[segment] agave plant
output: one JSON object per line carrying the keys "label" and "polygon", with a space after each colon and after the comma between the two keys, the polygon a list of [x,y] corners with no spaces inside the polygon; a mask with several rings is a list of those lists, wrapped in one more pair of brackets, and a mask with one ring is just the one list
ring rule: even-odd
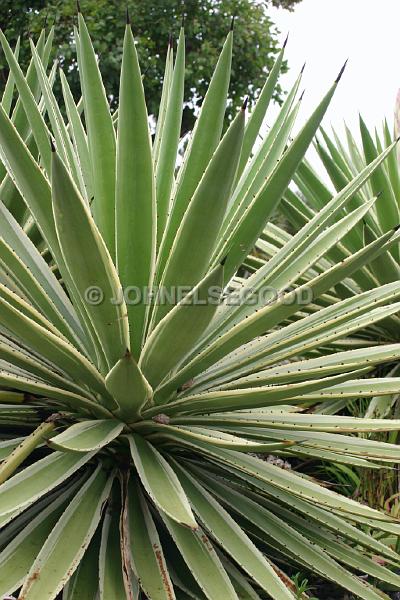
{"label": "agave plant", "polygon": [[[294,140],[289,139],[298,108],[297,92],[301,75],[261,144],[257,138],[280,71],[283,49],[246,123],[244,105],[222,136],[230,72],[233,32],[229,32],[181,164],[177,170],[184,78],[184,34],[181,30],[176,52],[169,46],[157,128],[152,141],[135,44],[129,23],[125,34],[118,110],[111,115],[95,54],[81,13],[75,37],[82,90],[79,103],[71,95],[66,76],[55,66],[48,72],[52,33],[31,44],[33,60],[25,76],[3,35],[0,40],[11,70],[0,108],[0,152],[2,163],[0,238],[0,433],[0,595],[18,592],[20,600],[80,599],[225,599],[295,598],[295,587],[285,572],[309,570],[368,600],[388,597],[356,574],[361,572],[400,589],[399,555],[372,534],[376,531],[399,535],[400,523],[393,517],[341,495],[283,464],[310,457],[378,469],[400,460],[400,448],[351,435],[361,431],[400,430],[400,420],[363,419],[307,414],[297,407],[320,400],[386,394],[399,389],[400,378],[366,379],[371,368],[400,356],[400,344],[373,345],[323,353],[328,344],[365,326],[392,318],[399,309],[400,283],[394,281],[331,303],[331,289],[355,278],[368,264],[396,248],[400,234],[392,228],[335,262],[329,257],[373,210],[376,197],[354,206],[353,198],[391,153],[394,143],[382,152],[250,275],[245,264],[309,147],[332,98],[339,77]],[[51,89],[56,76],[61,77],[65,107],[60,107]],[[170,291],[184,289],[183,296],[171,300]]]}

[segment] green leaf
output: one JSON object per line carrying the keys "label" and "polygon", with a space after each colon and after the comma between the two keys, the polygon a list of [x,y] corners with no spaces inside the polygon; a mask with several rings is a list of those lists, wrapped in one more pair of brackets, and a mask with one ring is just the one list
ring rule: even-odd
{"label": "green leaf", "polygon": [[99,557],[99,596],[100,600],[118,600],[128,597],[125,591],[121,550],[120,530],[121,508],[119,485],[115,485],[104,518],[102,528],[101,543]]}
{"label": "green leaf", "polygon": [[91,541],[76,570],[68,582],[63,592],[63,600],[96,600],[98,597],[99,585],[98,581],[99,559],[99,536],[97,531]]}
{"label": "green leaf", "polygon": [[261,553],[251,541],[241,528],[213,497],[192,477],[174,463],[178,470],[181,481],[192,505],[206,529],[222,547],[241,567],[244,571],[248,573],[257,584],[273,598],[280,600],[285,598],[293,600],[293,596]]}
{"label": "green leaf", "polygon": [[265,83],[263,88],[258,96],[257,101],[254,107],[251,111],[248,121],[246,125],[239,165],[236,180],[238,180],[242,173],[251,154],[251,152],[258,136],[271,100],[274,93],[276,84],[281,70],[284,52],[284,46],[278,55]]}
{"label": "green leaf", "polygon": [[[244,130],[245,110],[241,109],[224,136],[211,159],[182,219],[161,279],[161,286],[168,290],[176,286],[194,286],[203,278],[209,267],[211,257],[224,216],[235,176],[239,159]],[[156,323],[170,310],[171,306],[166,303],[156,306],[152,320]]]}
{"label": "green leaf", "polygon": [[50,445],[62,451],[87,452],[98,450],[107,445],[117,438],[124,428],[124,424],[114,420],[101,420],[97,420],[83,421],[70,426],[61,433],[51,438]]}
{"label": "green leaf", "polygon": [[25,508],[50,491],[59,485],[89,461],[94,456],[95,452],[88,453],[83,455],[76,453],[67,453],[55,452],[38,461],[19,472],[0,486],[0,515],[6,515],[11,512]]}
{"label": "green leaf", "polygon": [[222,291],[223,271],[223,263],[216,267],[176,305],[158,324],[147,339],[139,364],[140,368],[154,389],[173,368],[177,366],[193,347],[196,342],[204,332],[215,314]]}
{"label": "green leaf", "polygon": [[51,422],[44,422],[40,425],[30,434],[21,441],[19,445],[0,463],[0,484],[6,481],[38,446],[47,440],[54,429],[56,423],[49,421]]}
{"label": "green leaf", "polygon": [[93,190],[94,194],[93,211],[98,227],[112,258],[115,256],[115,191],[116,147],[115,132],[106,95],[96,57],[85,22],[80,12],[78,16],[79,26],[79,37],[76,42],[79,47],[79,62],[85,118],[87,129],[92,168]]}
{"label": "green leaf", "polygon": [[[159,137],[159,144],[155,164],[157,211],[157,243],[159,247],[167,221],[175,170],[180,136],[184,97],[185,55],[185,40],[183,27],[181,29],[178,44],[175,64],[172,75],[167,74],[171,81],[167,80],[169,87],[168,96],[165,100],[165,114],[162,121],[162,133]],[[164,108],[160,104],[160,111]]]}
{"label": "green leaf", "polygon": [[131,422],[139,419],[140,413],[142,408],[152,397],[152,389],[129,351],[127,351],[124,357],[120,359],[107,375],[105,382],[108,390],[118,404],[118,415],[127,422]]}
{"label": "green leaf", "polygon": [[226,600],[238,600],[238,597],[226,572],[223,567],[213,546],[205,532],[200,528],[194,531],[177,523],[171,519],[165,514],[161,514],[162,518],[168,530],[186,563],[196,580],[201,589],[209,600],[213,600],[220,598]]}
{"label": "green leaf", "polygon": [[193,529],[197,529],[197,524],[191,511],[189,503],[176,475],[171,467],[162,455],[150,444],[143,438],[136,434],[128,436],[132,457],[140,478],[144,487],[152,500],[162,512],[168,515],[171,519],[188,527]]}
{"label": "green leaf", "polygon": [[23,528],[0,553],[0,592],[1,596],[7,595],[13,593],[21,586],[35,559],[53,528],[60,517],[67,501],[76,490],[76,486],[70,486],[50,504],[44,508],[33,518]]}
{"label": "green leaf", "polygon": [[175,600],[174,589],[169,574],[159,536],[146,501],[137,483],[132,481],[129,484],[126,509],[127,513],[127,527],[129,527],[129,536],[130,540],[129,549],[133,568],[145,594],[154,600]]}
{"label": "green leaf", "polygon": [[[117,165],[116,172],[116,236],[117,268],[123,290],[137,290],[139,294],[143,294],[145,289],[152,284],[155,261],[156,237],[156,217],[154,180],[148,119],[141,74],[134,41],[130,26],[127,26],[125,32],[120,87],[120,98],[118,118]],[[147,304],[142,297],[139,302],[129,302],[127,308],[131,334],[131,350],[137,361],[142,346],[148,308]]]}
{"label": "green leaf", "polygon": [[337,82],[335,82],[283,156],[269,178],[235,228],[221,251],[220,256],[224,256],[229,251],[225,276],[226,282],[233,275],[249,252],[262,231],[268,218],[277,205],[290,182],[296,169],[303,158],[329,105],[337,86]]}
{"label": "green leaf", "polygon": [[172,210],[160,249],[157,268],[159,278],[163,271],[178,229],[188,205],[219,142],[222,132],[231,67],[233,33],[229,32],[211,80],[192,134],[184,156],[184,161],[179,171],[173,195]]}
{"label": "green leaf", "polygon": [[[52,192],[54,216],[60,246],[69,271],[74,281],[101,343],[108,362],[109,370],[122,357],[129,346],[129,329],[127,319],[125,302],[119,298],[120,290],[120,283],[110,255],[85,203],[56,152],[52,152]],[[88,292],[93,286],[100,291],[100,303],[91,303]]]}
{"label": "green leaf", "polygon": [[[93,536],[100,520],[104,504],[110,492],[113,476],[108,476],[100,465],[71,502],[54,528],[41,549],[27,576],[20,594],[25,600],[43,600],[43,598],[54,599],[62,589],[77,567]],[[68,543],[64,542],[68,534]]]}

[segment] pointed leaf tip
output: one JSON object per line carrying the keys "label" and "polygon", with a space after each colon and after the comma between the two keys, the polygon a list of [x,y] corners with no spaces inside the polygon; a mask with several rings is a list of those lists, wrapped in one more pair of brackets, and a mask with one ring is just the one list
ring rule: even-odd
{"label": "pointed leaf tip", "polygon": [[289,32],[288,32],[284,42],[283,45],[283,49],[285,49],[288,41],[289,36]]}
{"label": "pointed leaf tip", "polygon": [[243,102],[242,106],[242,110],[245,111],[247,107],[249,98],[250,97],[246,96]]}
{"label": "pointed leaf tip", "polygon": [[335,83],[338,83],[340,80],[346,67],[348,60],[347,58],[339,73],[335,81]]}
{"label": "pointed leaf tip", "polygon": [[301,102],[303,98],[305,93],[305,89],[304,89],[301,94],[299,98],[299,102]]}
{"label": "pointed leaf tip", "polygon": [[305,61],[301,69],[300,74],[302,74],[304,72],[306,64],[306,63]]}

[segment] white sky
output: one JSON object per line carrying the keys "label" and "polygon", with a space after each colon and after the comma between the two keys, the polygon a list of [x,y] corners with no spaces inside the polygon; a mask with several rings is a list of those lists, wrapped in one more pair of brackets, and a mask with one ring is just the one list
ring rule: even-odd
{"label": "white sky", "polygon": [[290,68],[289,73],[280,79],[286,90],[294,80],[303,63],[307,62],[302,84],[306,91],[297,123],[301,125],[330,86],[347,57],[349,62],[324,121],[324,125],[332,124],[341,134],[343,118],[354,132],[358,125],[358,111],[362,115],[368,126],[380,125],[385,116],[392,121],[395,98],[400,85],[400,0],[303,0],[292,13],[279,9],[269,8],[269,14],[280,30],[282,43],[288,31],[290,36],[285,54]]}

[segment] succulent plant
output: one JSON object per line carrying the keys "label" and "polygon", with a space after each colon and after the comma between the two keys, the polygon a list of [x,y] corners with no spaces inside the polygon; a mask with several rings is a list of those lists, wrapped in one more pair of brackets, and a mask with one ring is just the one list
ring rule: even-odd
{"label": "succulent plant", "polygon": [[[385,394],[399,387],[400,378],[365,378],[372,366],[400,356],[400,344],[370,345],[336,351],[332,341],[397,313],[400,283],[392,282],[329,304],[331,288],[358,275],[366,265],[394,248],[400,236],[393,227],[336,262],[326,259],[374,208],[374,196],[353,207],[352,199],[395,147],[392,143],[330,200],[268,260],[250,273],[246,263],[311,143],[337,86],[338,78],[294,140],[290,138],[298,107],[299,77],[265,138],[257,139],[280,71],[283,49],[246,123],[244,104],[224,133],[224,112],[230,72],[233,32],[229,32],[182,160],[178,160],[185,64],[183,29],[175,52],[170,44],[155,137],[151,139],[141,76],[130,24],[126,24],[118,110],[111,115],[97,60],[81,13],[75,38],[83,95],[77,103],[70,93],[67,75],[48,68],[52,33],[32,43],[32,63],[25,76],[3,34],[0,40],[11,70],[0,109],[0,154],[3,166],[0,193],[0,404],[0,595],[18,592],[20,600],[80,599],[221,599],[295,598],[295,586],[286,573],[301,566],[368,600],[388,597],[354,573],[358,571],[399,588],[399,555],[373,533],[399,534],[400,525],[394,518],[341,495],[297,471],[298,461],[308,457],[378,469],[400,460],[400,448],[351,435],[360,431],[399,430],[400,421],[317,415],[303,410],[319,400]],[[55,76],[61,76],[65,106],[60,106],[51,89]]]}

